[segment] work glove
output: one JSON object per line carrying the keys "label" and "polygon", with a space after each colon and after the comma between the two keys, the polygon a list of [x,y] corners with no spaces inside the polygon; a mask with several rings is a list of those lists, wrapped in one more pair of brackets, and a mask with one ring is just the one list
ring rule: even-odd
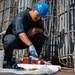
{"label": "work glove", "polygon": [[33,44],[32,43],[29,47],[29,53],[33,56],[38,56],[38,55],[35,48]]}

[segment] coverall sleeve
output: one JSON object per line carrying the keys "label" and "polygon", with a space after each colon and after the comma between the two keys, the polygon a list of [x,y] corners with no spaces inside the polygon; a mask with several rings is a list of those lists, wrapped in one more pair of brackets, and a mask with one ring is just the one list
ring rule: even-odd
{"label": "coverall sleeve", "polygon": [[15,24],[16,31],[16,35],[22,32],[25,32],[24,27],[24,22],[23,24],[24,18],[24,17],[20,15],[18,17],[17,15],[16,22],[16,26]]}

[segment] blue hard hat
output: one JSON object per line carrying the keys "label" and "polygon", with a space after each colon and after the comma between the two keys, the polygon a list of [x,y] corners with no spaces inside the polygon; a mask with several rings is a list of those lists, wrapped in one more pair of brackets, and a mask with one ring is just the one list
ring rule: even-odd
{"label": "blue hard hat", "polygon": [[46,17],[48,10],[48,3],[47,5],[44,1],[40,1],[40,2],[34,4],[34,7],[40,16],[44,18]]}

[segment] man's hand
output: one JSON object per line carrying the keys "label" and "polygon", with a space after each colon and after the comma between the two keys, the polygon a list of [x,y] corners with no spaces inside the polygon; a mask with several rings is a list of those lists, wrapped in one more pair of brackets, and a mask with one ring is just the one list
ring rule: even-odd
{"label": "man's hand", "polygon": [[36,28],[33,28],[29,30],[27,34],[29,38],[30,37],[31,37],[35,36],[33,35],[36,34],[36,30],[37,32]]}
{"label": "man's hand", "polygon": [[33,44],[32,43],[29,47],[29,51],[32,56],[38,56],[38,55],[35,48]]}

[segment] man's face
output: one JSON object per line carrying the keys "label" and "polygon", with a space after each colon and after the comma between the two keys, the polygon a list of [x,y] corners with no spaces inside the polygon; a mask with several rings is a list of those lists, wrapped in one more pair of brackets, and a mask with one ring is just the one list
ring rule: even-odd
{"label": "man's face", "polygon": [[36,10],[33,10],[32,17],[33,20],[36,21],[40,20],[41,17]]}

